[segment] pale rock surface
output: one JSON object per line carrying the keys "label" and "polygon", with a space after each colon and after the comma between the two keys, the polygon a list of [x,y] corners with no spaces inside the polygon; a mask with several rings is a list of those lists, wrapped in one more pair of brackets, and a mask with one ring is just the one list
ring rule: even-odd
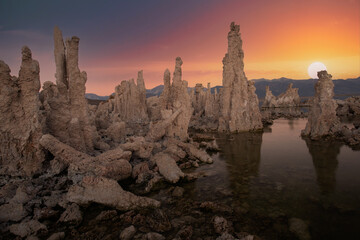
{"label": "pale rock surface", "polygon": [[81,223],[82,219],[83,219],[82,214],[78,205],[74,203],[71,204],[71,205],[67,207],[67,208],[62,214],[60,217],[59,222],[69,223],[72,224],[77,225]]}
{"label": "pale rock surface", "polygon": [[28,215],[26,210],[21,203],[9,202],[11,203],[4,204],[0,206],[0,222],[13,221],[19,221]]}
{"label": "pale rock surface", "polygon": [[120,240],[131,240],[134,236],[136,232],[136,228],[132,225],[128,227],[123,230],[120,235]]}
{"label": "pale rock surface", "polygon": [[126,126],[125,122],[114,122],[107,128],[106,132],[108,137],[113,141],[117,143],[120,143],[124,141],[126,136]]}
{"label": "pale rock surface", "polygon": [[105,152],[95,157],[90,156],[75,149],[61,142],[51,135],[47,134],[40,139],[40,143],[43,147],[49,151],[55,156],[57,160],[63,162],[67,166],[69,166],[68,173],[69,176],[74,176],[78,174],[83,175],[93,174],[99,176],[103,176],[117,180],[125,179],[131,176],[132,167],[129,161],[131,157],[131,152],[118,148],[111,150]]}
{"label": "pale rock surface", "polygon": [[130,151],[134,153],[132,154],[141,158],[146,159],[150,158],[154,147],[155,147],[156,144],[153,142],[146,141],[144,137],[134,137],[136,136],[127,138],[127,142],[119,145],[120,148],[126,151]]}
{"label": "pale rock surface", "polygon": [[272,93],[269,88],[269,86],[266,86],[266,94],[264,102],[262,106],[263,107],[295,107],[300,105],[300,97],[298,93],[298,88],[292,88],[293,84],[291,83],[290,83],[286,91],[278,96],[279,97],[275,97]]}
{"label": "pale rock surface", "polygon": [[143,236],[141,239],[144,240],[165,240],[166,238],[162,235],[158,233],[154,232],[150,232],[144,235]]}
{"label": "pale rock surface", "polygon": [[228,34],[228,51],[223,60],[223,87],[220,94],[220,110],[221,112],[219,120],[219,131],[230,132],[235,132],[262,129],[261,115],[258,105],[258,99],[255,93],[255,88],[254,83],[248,81],[244,72],[244,62],[243,64],[244,53],[242,49],[242,42],[239,31],[241,27],[232,22],[230,26],[230,31]]}
{"label": "pale rock surface", "polygon": [[121,120],[127,122],[147,122],[148,120],[146,100],[146,91],[143,76],[143,71],[138,72],[137,84],[136,85],[133,78],[128,81],[122,81],[120,85],[115,88],[114,109],[114,113],[118,115]]}
{"label": "pale rock surface", "polygon": [[360,115],[360,96],[353,96],[355,97],[350,97],[344,100],[337,100],[338,106],[337,111],[337,115],[340,116],[355,117],[359,117]]}
{"label": "pale rock surface", "polygon": [[219,96],[216,91],[216,88],[214,94],[211,94],[211,87],[209,82],[208,84],[205,99],[205,108],[204,106],[205,116],[207,117],[214,118],[218,118],[219,114]]}
{"label": "pale rock surface", "polygon": [[75,185],[70,188],[67,194],[67,198],[69,202],[74,202],[80,205],[86,205],[92,202],[102,204],[108,206],[113,207],[119,210],[124,211],[146,207],[160,207],[160,202],[149,198],[143,197],[139,197],[129,192],[123,190],[119,184],[114,180],[103,177],[85,176],[82,180],[80,184]]}
{"label": "pale rock surface", "polygon": [[18,78],[10,76],[10,68],[2,61],[0,61],[0,156],[1,173],[15,175],[24,175],[31,176],[40,171],[44,160],[44,155],[38,142],[42,134],[42,131],[38,113],[40,105],[38,97],[38,93],[40,88],[39,67],[39,63],[35,60],[33,60],[31,50],[26,46],[22,48],[22,61]]}
{"label": "pale rock surface", "polygon": [[46,240],[61,240],[65,238],[65,233],[63,232],[56,232],[58,233],[54,233]]}
{"label": "pale rock surface", "polygon": [[183,178],[185,174],[181,171],[179,167],[177,166],[176,161],[167,154],[163,153],[159,153],[153,156],[153,158],[159,168],[159,171],[162,176],[168,181],[172,183],[175,183],[179,181],[182,176]]}
{"label": "pale rock surface", "polygon": [[89,111],[87,101],[85,98],[85,84],[87,80],[86,72],[80,72],[78,65],[79,37],[74,37],[66,40],[65,45],[63,39],[62,34],[59,28],[54,27],[54,52],[56,68],[56,85],[49,82],[45,82],[40,97],[44,110],[45,121],[44,132],[51,134],[63,142],[82,152],[92,153],[94,149],[94,145],[106,147],[104,144],[96,144],[100,140],[96,130],[95,123],[90,121]]}
{"label": "pale rock surface", "polygon": [[15,235],[19,236],[23,238],[30,235],[35,234],[40,231],[47,231],[47,229],[45,225],[41,223],[36,220],[25,220],[20,223],[11,225],[9,228],[9,231]]}
{"label": "pale rock surface", "polygon": [[195,85],[195,89],[193,94],[192,95],[192,105],[194,109],[193,115],[200,116],[204,113],[205,109],[206,93],[203,89],[203,85],[200,83],[199,83]]}
{"label": "pale rock surface", "polygon": [[213,220],[213,224],[215,232],[219,234],[229,231],[231,226],[229,225],[228,221],[224,218],[219,216],[215,216]]}
{"label": "pale rock surface", "polygon": [[166,132],[165,136],[170,137],[175,137],[185,141],[188,137],[188,128],[191,116],[192,116],[193,110],[190,96],[187,89],[188,85],[186,81],[182,79],[182,72],[181,67],[183,63],[182,59],[179,57],[177,57],[175,63],[175,70],[173,76],[172,84],[170,86],[170,73],[167,69],[164,74],[164,89],[160,97],[160,102],[162,119],[166,119],[174,113],[181,108],[182,110],[181,112],[172,123],[171,125],[166,128]]}
{"label": "pale rock surface", "polygon": [[273,95],[272,91],[271,91],[269,86],[266,86],[266,93],[264,101],[262,107],[273,107],[277,106],[277,101],[276,96]]}
{"label": "pale rock surface", "polygon": [[163,110],[163,119],[155,123],[150,122],[150,127],[148,132],[145,138],[148,141],[153,141],[155,142],[161,140],[166,134],[166,129],[171,126],[183,110],[181,107],[180,109],[178,109],[173,113],[170,116],[165,114],[165,110]]}
{"label": "pale rock surface", "polygon": [[320,138],[324,136],[333,135],[341,129],[340,121],[336,115],[336,110],[337,106],[336,102],[333,98],[334,94],[334,85],[332,81],[332,76],[325,71],[319,71],[318,74],[319,79],[315,85],[315,94],[309,115],[307,125],[306,123],[306,128],[302,131],[302,135],[308,136],[312,139],[316,139]]}

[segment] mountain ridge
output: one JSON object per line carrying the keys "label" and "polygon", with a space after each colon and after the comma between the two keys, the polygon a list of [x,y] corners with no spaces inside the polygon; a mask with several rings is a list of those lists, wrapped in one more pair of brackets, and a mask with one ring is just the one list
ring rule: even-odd
{"label": "mountain ridge", "polygon": [[[314,86],[317,80],[318,79],[310,79],[298,80],[281,77],[283,78],[271,79],[253,79],[256,89],[256,93],[260,99],[265,98],[265,90],[266,86],[269,86],[272,93],[276,96],[280,94],[286,90],[289,83],[293,83],[293,88],[299,88],[299,93],[300,97],[310,97],[314,95]],[[334,86],[335,98],[342,99],[352,95],[360,95],[360,77],[355,78],[339,79],[333,80]],[[159,96],[162,92],[164,87],[163,85],[159,85],[151,89],[146,89],[146,97]],[[96,100],[107,100],[110,96],[100,96],[96,94],[92,93],[86,93],[85,95],[87,99]],[[211,92],[214,93],[215,89],[219,90],[223,86],[216,86],[211,88]],[[189,91],[194,88],[195,87],[189,87]],[[206,90],[206,88],[203,89]]]}

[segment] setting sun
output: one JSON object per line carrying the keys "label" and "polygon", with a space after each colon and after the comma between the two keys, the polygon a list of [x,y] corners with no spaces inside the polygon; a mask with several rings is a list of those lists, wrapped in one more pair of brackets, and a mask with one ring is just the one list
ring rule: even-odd
{"label": "setting sun", "polygon": [[318,72],[323,70],[327,70],[326,66],[323,63],[319,62],[315,62],[310,65],[309,64],[308,71],[309,76],[313,79],[317,79],[318,78],[317,74]]}

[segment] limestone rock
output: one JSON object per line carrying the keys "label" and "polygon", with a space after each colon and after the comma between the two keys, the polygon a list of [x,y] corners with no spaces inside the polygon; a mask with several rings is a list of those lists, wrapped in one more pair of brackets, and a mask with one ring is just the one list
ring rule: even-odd
{"label": "limestone rock", "polygon": [[214,94],[211,94],[211,90],[210,83],[208,83],[207,90],[205,98],[205,108],[204,106],[205,116],[207,117],[214,118],[218,118],[219,112],[219,94],[218,96],[216,88]]}
{"label": "limestone rock", "polygon": [[82,219],[82,214],[78,205],[74,203],[73,203],[64,211],[60,217],[59,222],[69,223],[72,224],[76,225],[80,224],[83,218]]}
{"label": "limestone rock", "polygon": [[172,183],[174,183],[178,182],[181,177],[184,177],[184,174],[177,165],[174,159],[169,156],[168,154],[163,153],[159,153],[154,156],[154,160],[159,168],[159,171],[161,175],[163,175],[166,180]]}
{"label": "limestone rock", "polygon": [[151,121],[157,121],[161,119],[161,112],[160,101],[161,99],[157,96],[154,96],[147,98],[146,104],[147,102],[147,107],[149,119]]}
{"label": "limestone rock", "polygon": [[0,208],[0,222],[13,221],[19,221],[25,217],[26,215],[27,217],[27,213],[25,209],[21,203],[18,203],[12,202],[10,203],[1,205]]}
{"label": "limestone rock", "polygon": [[[61,141],[80,151],[88,153],[92,153],[95,145],[99,139],[96,129],[95,124],[91,119],[85,94],[86,89],[85,84],[87,80],[86,72],[80,72],[78,65],[79,37],[74,37],[66,40],[65,45],[63,39],[62,34],[59,28],[54,27],[54,52],[56,67],[56,85],[50,82],[45,82],[43,86],[43,90],[40,94],[40,98],[44,109],[45,124],[44,129],[44,133],[50,133]],[[102,146],[100,143],[96,145]]]}
{"label": "limestone rock", "polygon": [[193,114],[194,113],[196,115],[201,115],[203,114],[205,110],[206,92],[204,92],[203,87],[204,86],[200,83],[195,85],[195,90],[193,95],[192,96],[192,103],[194,110]]}
{"label": "limestone rock", "polygon": [[143,197],[139,197],[129,192],[123,190],[119,184],[114,180],[103,177],[87,176],[82,179],[80,184],[72,186],[69,190],[67,194],[67,198],[70,202],[74,202],[80,205],[86,205],[93,202],[116,208],[117,209],[123,211],[145,207],[160,207],[160,202],[149,198]]}
{"label": "limestone rock", "polygon": [[33,60],[31,50],[26,46],[22,48],[22,61],[19,73],[19,78],[10,76],[10,68],[2,61],[0,61],[0,156],[1,172],[14,175],[25,175],[30,176],[40,171],[44,157],[43,153],[38,142],[42,134],[41,126],[38,113],[40,105],[38,97],[38,93],[40,88],[39,70],[39,63],[35,60]]}
{"label": "limestone rock", "polygon": [[140,239],[145,240],[165,240],[166,238],[162,235],[158,233],[154,232],[150,232],[146,234]]}
{"label": "limestone rock", "polygon": [[244,72],[244,62],[243,64],[244,53],[242,49],[242,42],[239,31],[241,27],[233,22],[230,26],[230,31],[228,35],[228,50],[223,60],[223,87],[220,94],[220,108],[221,112],[218,131],[233,132],[246,131],[260,129],[262,128],[261,116],[258,105],[258,99],[255,93],[255,87],[253,83],[248,81]]}
{"label": "limestone rock", "polygon": [[152,123],[150,124],[150,128],[146,136],[146,140],[151,141],[158,141],[163,137],[166,135],[166,129],[172,125],[179,115],[183,110],[182,108],[178,109],[170,116],[165,117],[165,114],[163,114],[164,118],[166,118],[156,123]]}
{"label": "limestone rock", "polygon": [[170,126],[167,127],[165,136],[170,137],[176,137],[182,140],[186,140],[188,137],[188,132],[187,134],[189,124],[193,111],[191,100],[190,96],[187,89],[188,85],[186,81],[182,79],[182,72],[181,67],[183,63],[182,59],[177,56],[175,64],[175,71],[174,71],[172,84],[170,86],[170,73],[167,69],[164,74],[164,90],[160,97],[160,102],[162,118],[165,119],[167,118],[181,108],[182,110]]}
{"label": "limestone rock", "polygon": [[216,233],[221,234],[221,233],[228,232],[230,228],[228,221],[224,218],[223,217],[215,216],[213,220],[214,229]]}
{"label": "limestone rock", "polygon": [[290,82],[286,91],[278,96],[279,97],[275,97],[272,93],[269,88],[269,86],[266,86],[266,94],[264,102],[262,106],[263,107],[295,107],[300,105],[300,97],[298,93],[298,89],[296,88],[292,88],[293,84],[291,83]]}
{"label": "limestone rock", "polygon": [[73,148],[61,142],[51,135],[48,134],[43,136],[40,140],[40,144],[46,149],[50,151],[57,159],[59,161],[63,162],[67,166],[69,166],[68,173],[71,177],[77,174],[85,175],[90,174],[112,178],[117,180],[121,180],[130,177],[132,170],[131,164],[128,162],[131,156],[131,152],[125,151],[120,148],[113,149],[105,152],[96,157],[92,157]]}
{"label": "limestone rock", "polygon": [[150,142],[146,141],[144,137],[129,137],[131,138],[127,138],[127,142],[118,146],[124,150],[133,152],[134,155],[139,157],[142,158],[146,159],[150,158],[153,149],[155,145],[153,142]]}
{"label": "limestone rock", "polygon": [[131,240],[134,236],[136,232],[136,228],[132,225],[128,227],[123,230],[120,235],[120,240]]}
{"label": "limestone rock", "polygon": [[148,120],[146,101],[146,91],[143,76],[143,71],[138,72],[137,85],[135,84],[134,79],[127,81],[122,81],[120,85],[115,88],[114,109],[114,113],[118,113],[119,118],[123,121],[128,122],[147,122]]}
{"label": "limestone rock", "polygon": [[120,143],[125,140],[126,134],[126,129],[125,122],[114,122],[107,128],[106,133],[107,131],[107,136],[113,141],[119,143]]}
{"label": "limestone rock", "polygon": [[54,233],[46,240],[61,240],[65,238],[65,233],[63,232],[56,232],[58,233]]}
{"label": "limestone rock", "polygon": [[[216,240],[236,240],[238,239],[234,237],[230,234],[226,232],[225,232],[220,235],[222,236],[217,237]],[[242,238],[244,239],[240,239],[243,240],[251,240],[253,239]]]}
{"label": "limestone rock", "polygon": [[189,156],[195,159],[197,159],[205,163],[212,163],[213,161],[213,159],[204,151],[199,149],[195,146],[193,144],[187,143],[178,143],[178,146],[182,148],[185,152],[186,151]]}
{"label": "limestone rock", "polygon": [[319,71],[318,74],[319,79],[315,85],[315,94],[309,115],[308,120],[306,127],[302,132],[302,135],[308,136],[312,139],[317,139],[324,136],[331,135],[339,131],[341,127],[339,119],[336,115],[336,111],[337,105],[333,98],[334,94],[334,85],[331,78],[332,76],[325,71]]}
{"label": "limestone rock", "polygon": [[276,98],[272,93],[269,86],[266,86],[266,93],[264,101],[262,107],[276,107],[277,105],[277,100]]}
{"label": "limestone rock", "polygon": [[290,230],[292,232],[297,236],[299,240],[310,240],[311,238],[308,226],[303,220],[296,218],[292,218],[289,220]]}
{"label": "limestone rock", "polygon": [[45,225],[43,224],[42,224],[36,220],[24,220],[24,221],[18,224],[14,224],[9,227],[10,232],[14,234],[23,238],[30,235],[35,234],[40,231],[46,231],[47,229]]}
{"label": "limestone rock", "polygon": [[339,116],[356,117],[360,116],[360,97],[358,96],[353,96],[355,97],[350,97],[344,100],[337,100],[338,106],[337,111],[337,115]]}

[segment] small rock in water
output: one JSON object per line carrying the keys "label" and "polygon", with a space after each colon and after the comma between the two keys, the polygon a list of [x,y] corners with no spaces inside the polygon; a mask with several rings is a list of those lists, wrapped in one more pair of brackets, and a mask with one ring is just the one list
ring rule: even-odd
{"label": "small rock in water", "polygon": [[179,197],[183,196],[184,190],[182,187],[178,187],[179,186],[175,187],[175,188],[172,193],[172,196],[175,197]]}
{"label": "small rock in water", "polygon": [[311,238],[309,231],[308,226],[304,221],[298,218],[291,218],[289,221],[290,231],[296,235],[300,240],[310,240]]}

